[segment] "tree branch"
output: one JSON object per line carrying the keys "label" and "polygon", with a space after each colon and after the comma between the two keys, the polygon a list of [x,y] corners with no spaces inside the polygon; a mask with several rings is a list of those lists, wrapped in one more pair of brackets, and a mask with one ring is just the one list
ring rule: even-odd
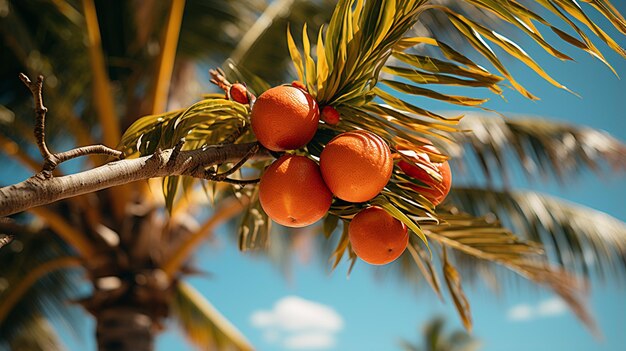
{"label": "tree branch", "polygon": [[[181,151],[173,157],[174,149],[161,150],[152,155],[138,158],[115,161],[93,169],[70,175],[46,179],[38,177],[32,177],[20,183],[0,188],[0,216],[5,216],[63,199],[92,192],[119,185],[145,179],[175,175],[199,176],[200,170],[204,173],[204,169],[213,165],[239,161],[248,155],[251,149],[257,147],[257,143],[247,143],[213,146],[209,146],[202,149],[186,151]],[[260,149],[254,157],[270,157],[266,149]]]}
{"label": "tree branch", "polygon": [[36,143],[44,160],[44,164],[42,174],[44,178],[52,178],[52,171],[61,163],[74,158],[92,154],[100,154],[112,156],[118,159],[122,156],[122,152],[110,148],[103,145],[93,145],[76,148],[65,152],[53,154],[47,147],[45,136],[45,120],[48,109],[43,105],[43,76],[39,75],[36,82],[32,82],[25,74],[20,73],[19,78],[26,86],[30,91],[33,97],[35,106],[36,120],[34,131]]}
{"label": "tree branch", "polygon": [[47,162],[52,156],[52,154],[47,147],[45,139],[45,120],[47,109],[43,104],[43,100],[42,89],[44,76],[39,75],[36,82],[32,82],[24,73],[20,73],[19,78],[26,86],[30,91],[34,99],[34,106],[36,114],[36,121],[34,131],[35,140],[42,156]]}
{"label": "tree branch", "polygon": [[114,157],[117,159],[121,158],[123,152],[116,150],[112,149],[103,145],[90,145],[88,146],[80,147],[64,152],[55,154],[54,156],[57,160],[57,164],[67,161],[71,159],[91,154],[96,155],[106,155]]}
{"label": "tree branch", "polygon": [[260,144],[256,143],[256,145],[250,148],[248,152],[234,165],[228,170],[222,173],[217,174],[213,171],[209,170],[205,170],[202,174],[198,174],[198,176],[207,180],[212,181],[221,182],[225,182],[233,184],[237,184],[243,186],[250,184],[258,183],[261,179],[256,179],[244,180],[228,178],[229,175],[231,175],[241,168],[246,162],[260,150]]}

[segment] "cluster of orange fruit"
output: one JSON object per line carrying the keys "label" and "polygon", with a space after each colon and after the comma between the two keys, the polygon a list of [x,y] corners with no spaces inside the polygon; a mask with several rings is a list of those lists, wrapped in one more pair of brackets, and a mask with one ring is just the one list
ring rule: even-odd
{"label": "cluster of orange fruit", "polygon": [[[356,130],[340,134],[327,143],[320,155],[319,164],[304,156],[285,154],[272,163],[262,175],[259,186],[259,200],[264,210],[273,221],[289,227],[302,227],[315,223],[326,215],[330,208],[334,196],[347,202],[362,203],[371,200],[379,194],[389,181],[393,171],[394,159],[389,146],[381,137],[368,131]],[[267,149],[278,152],[298,149],[307,144],[315,136],[320,118],[326,123],[333,125],[339,122],[339,113],[331,106],[324,107],[321,112],[316,101],[299,81],[290,86],[284,85],[269,89],[256,98],[251,111],[251,123],[253,131],[259,142]],[[349,238],[353,251],[365,262],[378,265],[391,262],[400,256],[407,247],[409,238],[406,225],[378,206],[369,206],[354,216],[349,225]],[[397,166],[407,175],[429,185],[424,187],[411,186],[435,205],[441,202],[450,189],[450,169],[447,162],[436,164],[430,163],[426,154],[418,154],[415,164],[400,160]],[[443,181],[434,183],[427,171],[419,166],[421,162],[438,171]],[[248,98],[243,91],[231,92],[234,100],[247,103]],[[438,152],[432,147],[431,152]]]}

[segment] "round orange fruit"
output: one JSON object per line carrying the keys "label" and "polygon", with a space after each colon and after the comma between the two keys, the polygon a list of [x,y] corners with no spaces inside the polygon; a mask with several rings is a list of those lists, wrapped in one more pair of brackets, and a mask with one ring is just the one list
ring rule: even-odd
{"label": "round orange fruit", "polygon": [[321,115],[321,119],[326,123],[330,125],[336,125],[339,123],[340,119],[340,115],[339,113],[334,107],[330,106],[325,106],[322,110]]}
{"label": "round orange fruit", "polygon": [[259,186],[259,199],[262,207],[271,219],[282,225],[290,227],[303,227],[311,224],[322,218],[329,210],[332,200],[332,194],[322,179],[318,165],[313,161],[303,156],[291,155],[284,155],[269,166],[261,178]]}
{"label": "round orange fruit", "polygon": [[238,102],[242,104],[247,104],[249,103],[248,92],[246,86],[240,83],[236,83],[232,85],[231,85],[229,89],[229,93],[232,100]]}
{"label": "round orange fruit", "polygon": [[378,195],[390,179],[393,168],[393,162],[389,147],[385,141],[374,133],[359,130],[340,134],[330,141],[324,148],[320,156],[320,167],[324,180],[334,195],[343,200],[351,202],[363,202],[371,199]]}
{"label": "round orange fruit", "polygon": [[256,99],[251,112],[251,122],[253,131],[260,143],[266,148],[273,151],[283,151],[297,149],[308,143],[313,137],[317,129],[320,115],[317,103],[311,95],[301,89],[290,86],[277,86],[264,92]]}
{"label": "round orange fruit", "polygon": [[360,211],[352,220],[349,225],[348,233],[350,242],[353,250],[360,259],[370,264],[379,265],[390,263],[399,257],[407,247],[409,238],[406,225],[389,214],[383,209],[377,206],[373,206]]}
{"label": "round orange fruit", "polygon": [[[447,196],[451,188],[451,170],[448,161],[439,163],[435,162],[431,162],[427,154],[423,153],[411,158],[415,162],[411,163],[404,160],[399,161],[398,165],[405,174],[427,185],[423,186],[412,184],[409,186],[412,188],[430,201],[435,206],[441,203]],[[438,173],[441,177],[441,182],[431,176],[425,168],[429,168]],[[431,145],[426,145],[426,148],[430,151],[437,154],[441,154],[438,149]]]}

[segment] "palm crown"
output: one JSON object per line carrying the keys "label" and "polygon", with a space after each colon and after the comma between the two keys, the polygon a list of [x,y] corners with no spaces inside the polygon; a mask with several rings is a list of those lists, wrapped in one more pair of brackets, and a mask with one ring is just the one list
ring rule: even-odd
{"label": "palm crown", "polygon": [[[606,162],[623,171],[626,147],[616,140],[589,129],[534,120],[498,118],[462,119],[462,115],[447,116],[407,101],[413,95],[444,101],[461,107],[482,109],[486,99],[448,93],[445,87],[484,88],[500,96],[507,84],[528,99],[538,98],[510,74],[503,59],[491,48],[494,44],[558,88],[568,89],[549,75],[517,44],[497,31],[501,28],[525,34],[551,55],[563,60],[571,59],[546,39],[540,30],[551,29],[561,41],[588,52],[613,69],[586,33],[592,33],[625,58],[626,52],[572,0],[533,1],[527,7],[516,1],[465,1],[454,5],[439,1],[339,1],[325,27],[319,23],[300,26],[303,11],[323,11],[327,3],[276,1],[264,8],[254,2],[242,8],[223,1],[208,5],[173,1],[169,9],[146,5],[122,9],[136,24],[149,18],[148,26],[134,28],[131,43],[125,42],[122,30],[110,16],[121,5],[95,5],[87,0],[82,5],[50,3],[54,14],[45,35],[60,44],[65,31],[87,33],[87,49],[80,34],[67,41],[68,50],[89,50],[89,61],[76,54],[63,66],[55,50],[42,47],[38,63],[24,57],[33,53],[32,24],[22,17],[34,15],[28,5],[11,3],[4,25],[17,24],[20,46],[8,40],[2,44],[12,50],[11,65],[4,69],[3,80],[13,84],[6,76],[20,70],[54,72],[59,83],[44,90],[51,111],[70,128],[49,131],[56,135],[71,134],[78,145],[99,139],[123,152],[126,158],[151,155],[161,149],[199,150],[209,145],[247,144],[256,140],[249,126],[250,107],[212,93],[186,108],[164,113],[165,102],[183,88],[190,61],[199,57],[196,29],[214,33],[230,27],[230,38],[218,37],[206,51],[216,59],[235,52],[225,68],[227,79],[243,81],[256,96],[270,87],[263,77],[281,77],[263,64],[258,76],[248,50],[261,51],[275,40],[277,23],[262,28],[268,16],[292,18],[285,42],[297,74],[321,106],[332,105],[342,114],[338,125],[322,124],[312,141],[297,152],[317,158],[327,141],[343,131],[369,129],[386,140],[394,150],[403,145],[421,148],[426,137],[459,162],[465,162],[461,150],[475,153],[485,174],[490,175],[489,159],[505,169],[506,152],[514,152],[522,165],[539,164],[541,170],[564,178],[571,169],[604,167]],[[25,247],[23,252],[0,251],[7,288],[1,292],[0,319],[7,346],[19,341],[22,329],[50,335],[51,329],[42,327],[41,314],[66,313],[59,303],[73,297],[81,283],[70,267],[82,267],[92,282],[92,293],[80,303],[97,318],[100,349],[118,347],[113,314],[131,312],[147,316],[154,327],[170,316],[177,318],[191,340],[201,347],[251,349],[250,343],[183,279],[194,270],[187,261],[215,226],[241,213],[237,240],[242,251],[261,248],[278,261],[289,251],[278,251],[269,242],[290,241],[288,236],[270,235],[271,222],[258,203],[258,187],[205,181],[178,175],[162,179],[163,203],[145,186],[116,188],[29,210],[30,214],[0,225]],[[408,226],[412,234],[407,251],[392,266],[412,283],[422,277],[440,296],[445,285],[467,329],[472,327],[470,308],[460,278],[478,270],[502,275],[502,266],[559,294],[591,329],[595,326],[582,301],[583,283],[571,272],[589,273],[584,247],[591,247],[601,270],[623,274],[626,226],[609,216],[538,194],[501,190],[456,187],[447,202],[437,207],[407,184],[416,182],[395,168],[390,183],[369,203],[377,205]],[[349,220],[365,205],[335,201],[323,223],[323,238],[334,244],[330,259],[334,268],[345,256],[354,263],[357,258],[350,246],[347,234]],[[16,118],[13,127],[3,126],[1,140],[5,153],[36,169],[38,163],[14,145],[23,144],[26,127]],[[185,213],[198,204],[198,185],[217,206],[211,217],[193,229]],[[258,174],[273,161],[265,156],[233,170],[234,162],[215,166],[214,173]],[[620,32],[626,34],[626,21],[608,1],[589,2]],[[18,114],[26,114],[27,95],[12,95],[8,106]],[[417,20],[426,19],[443,26],[426,34],[412,31]],[[262,29],[249,47],[244,45],[251,35],[242,30],[259,15],[255,30]],[[71,79],[80,75],[92,78],[93,96],[85,96],[88,79]],[[564,153],[557,146],[573,136],[575,144]],[[446,43],[441,31],[465,43],[454,45]],[[559,241],[547,255],[539,243]],[[214,26],[203,27],[202,16],[215,16]],[[54,338],[42,338],[41,349],[51,349]],[[149,328],[142,347],[150,347],[153,329]],[[560,20],[559,26],[544,19],[544,12]],[[574,262],[560,259],[563,252],[573,253]],[[42,218],[46,226],[33,226],[32,218]],[[150,45],[161,46],[160,55],[149,52]],[[2,94],[20,90],[10,84]],[[478,64],[482,61],[490,62],[492,71]],[[495,221],[486,214],[494,212],[502,222]],[[441,162],[449,156],[430,154]],[[93,157],[88,161],[96,164],[104,161]],[[120,138],[119,128],[129,126]],[[101,128],[90,133],[91,124]]]}

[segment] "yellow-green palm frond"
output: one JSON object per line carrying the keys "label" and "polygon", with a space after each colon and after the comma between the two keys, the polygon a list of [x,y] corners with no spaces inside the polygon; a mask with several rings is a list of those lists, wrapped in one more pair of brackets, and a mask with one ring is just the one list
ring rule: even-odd
{"label": "yellow-green palm frond", "polygon": [[38,231],[34,228],[12,223],[0,223],[0,232],[11,235],[16,239],[0,250],[0,350],[13,349],[19,345],[25,345],[26,339],[32,337],[41,337],[40,343],[27,344],[34,349],[50,350],[63,349],[54,330],[44,319],[52,319],[74,332],[80,331],[78,308],[69,306],[69,302],[78,298],[78,288],[81,278],[76,272],[66,269],[77,265],[78,259],[73,257],[69,247],[52,233],[47,231]]}
{"label": "yellow-green palm frond", "polygon": [[572,272],[579,272],[588,276],[594,276],[615,281],[623,281],[626,273],[626,224],[607,214],[576,204],[543,194],[528,191],[500,190],[472,187],[455,187],[449,196],[448,203],[475,215],[492,214],[501,220],[503,224],[522,237],[541,244],[552,261]]}
{"label": "yellow-green palm frond", "polygon": [[179,282],[175,287],[174,297],[171,305],[173,317],[180,325],[181,329],[190,342],[200,350],[245,351],[249,351],[254,349],[248,340],[225,318],[195,289],[189,285],[183,282]]}
{"label": "yellow-green palm frond", "polygon": [[499,174],[506,183],[513,172],[522,169],[529,180],[548,179],[552,176],[563,183],[586,170],[592,170],[601,176],[608,171],[623,174],[626,170],[626,145],[606,132],[588,127],[527,116],[507,116],[511,118],[502,119],[494,116],[470,113],[465,117],[459,127],[468,133],[457,133],[453,137],[459,145],[452,152],[461,169],[470,174],[475,163],[482,171],[481,175],[493,182]]}
{"label": "yellow-green palm frond", "polygon": [[[233,101],[226,100],[221,96],[208,96],[207,98],[196,103],[186,109],[143,117],[130,126],[122,137],[118,148],[123,151],[126,157],[138,155],[150,155],[158,149],[172,148],[184,139],[182,150],[193,150],[209,146],[235,142],[241,138],[243,133],[249,128],[248,107]],[[168,210],[171,211],[179,186],[192,187],[193,183],[191,179],[175,176],[163,178],[163,190]]]}

